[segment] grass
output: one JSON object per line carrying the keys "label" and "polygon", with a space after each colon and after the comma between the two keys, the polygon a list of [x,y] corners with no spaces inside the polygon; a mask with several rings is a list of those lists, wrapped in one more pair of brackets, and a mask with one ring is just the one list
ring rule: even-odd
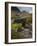
{"label": "grass", "polygon": [[20,22],[19,24],[15,23],[13,24],[11,24],[11,29],[13,29],[15,31],[21,28],[22,28],[22,24]]}

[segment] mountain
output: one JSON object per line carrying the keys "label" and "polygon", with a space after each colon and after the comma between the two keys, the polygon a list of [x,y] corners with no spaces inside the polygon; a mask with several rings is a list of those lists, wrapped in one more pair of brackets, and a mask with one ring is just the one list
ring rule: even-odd
{"label": "mountain", "polygon": [[23,11],[23,13],[29,13],[27,11]]}
{"label": "mountain", "polygon": [[11,7],[12,12],[13,11],[20,12],[20,10],[16,7]]}

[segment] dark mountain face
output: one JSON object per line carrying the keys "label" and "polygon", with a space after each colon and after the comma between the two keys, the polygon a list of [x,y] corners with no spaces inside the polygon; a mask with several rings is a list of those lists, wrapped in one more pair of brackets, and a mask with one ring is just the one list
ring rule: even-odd
{"label": "dark mountain face", "polygon": [[12,12],[13,11],[20,12],[20,10],[16,7],[11,7]]}

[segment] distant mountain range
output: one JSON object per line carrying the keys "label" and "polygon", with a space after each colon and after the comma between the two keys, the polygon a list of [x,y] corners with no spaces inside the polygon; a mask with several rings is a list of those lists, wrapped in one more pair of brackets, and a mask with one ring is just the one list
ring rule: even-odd
{"label": "distant mountain range", "polygon": [[[17,12],[22,12],[18,9],[20,8],[15,7],[11,7],[11,10],[13,10]],[[28,12],[25,11],[21,11],[26,13]]]}
{"label": "distant mountain range", "polygon": [[16,7],[11,7],[11,11],[13,11],[15,12],[12,12],[12,16],[16,16],[15,15],[22,17],[23,17],[27,16],[25,17],[29,16],[28,17],[32,15],[33,14],[27,13],[29,12],[23,11],[22,12]]}

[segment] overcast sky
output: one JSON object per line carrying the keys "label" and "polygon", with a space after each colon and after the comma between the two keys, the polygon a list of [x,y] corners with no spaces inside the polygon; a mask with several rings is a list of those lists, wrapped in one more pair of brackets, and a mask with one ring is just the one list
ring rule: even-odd
{"label": "overcast sky", "polygon": [[23,12],[21,11],[26,11],[30,13],[32,13],[32,7],[19,7],[20,11]]}

